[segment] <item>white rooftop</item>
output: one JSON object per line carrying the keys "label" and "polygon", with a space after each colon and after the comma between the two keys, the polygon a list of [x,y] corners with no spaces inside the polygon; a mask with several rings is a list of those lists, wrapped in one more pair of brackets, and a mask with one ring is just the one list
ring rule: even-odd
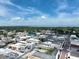
{"label": "white rooftop", "polygon": [[78,45],[79,45],[79,40],[73,40],[72,39],[71,44]]}
{"label": "white rooftop", "polygon": [[71,35],[70,38],[75,37],[73,38],[77,38],[77,36],[75,35]]}
{"label": "white rooftop", "polygon": [[11,52],[18,53],[20,55],[21,55],[23,54],[17,51],[12,50],[7,48],[6,49],[2,48],[0,50],[0,54],[5,54],[6,56],[6,54]]}
{"label": "white rooftop", "polygon": [[42,42],[45,44],[51,44],[53,43],[48,41],[46,42]]}
{"label": "white rooftop", "polygon": [[79,59],[79,57],[71,56],[70,55],[70,59]]}

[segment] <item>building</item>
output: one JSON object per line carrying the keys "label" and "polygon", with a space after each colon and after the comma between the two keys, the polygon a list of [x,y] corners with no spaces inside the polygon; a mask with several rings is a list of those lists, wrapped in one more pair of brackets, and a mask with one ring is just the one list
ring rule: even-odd
{"label": "building", "polygon": [[11,58],[16,59],[18,56],[23,55],[21,53],[7,48],[1,48],[0,51],[0,56],[1,58],[0,59],[13,59]]}
{"label": "building", "polygon": [[6,44],[6,43],[1,40],[0,41],[0,48],[4,47]]}
{"label": "building", "polygon": [[32,42],[37,44],[40,43],[40,40],[35,38],[31,38],[26,41],[28,42]]}
{"label": "building", "polygon": [[79,47],[79,40],[72,40],[71,42],[71,46],[78,47]]}

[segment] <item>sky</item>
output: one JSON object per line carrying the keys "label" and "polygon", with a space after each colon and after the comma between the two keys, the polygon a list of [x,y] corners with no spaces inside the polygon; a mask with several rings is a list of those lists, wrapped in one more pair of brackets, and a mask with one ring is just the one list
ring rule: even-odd
{"label": "sky", "polygon": [[72,26],[70,27],[77,26],[75,27],[79,26],[79,0],[0,0],[0,26],[42,26],[49,27],[62,26],[60,27],[65,26]]}

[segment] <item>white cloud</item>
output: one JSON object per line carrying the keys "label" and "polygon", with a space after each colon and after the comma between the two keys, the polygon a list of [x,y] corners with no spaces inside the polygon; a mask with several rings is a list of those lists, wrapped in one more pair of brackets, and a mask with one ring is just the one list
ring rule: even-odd
{"label": "white cloud", "polygon": [[0,0],[0,3],[5,4],[3,5],[7,4],[15,7],[22,11],[32,13],[30,14],[35,13],[42,13],[33,7],[30,7],[24,8],[11,2],[11,0]]}
{"label": "white cloud", "polygon": [[6,15],[6,11],[4,7],[0,6],[0,16],[6,16],[5,13]]}
{"label": "white cloud", "polygon": [[48,17],[43,15],[41,17],[42,19],[46,19]]}
{"label": "white cloud", "polygon": [[12,21],[16,22],[20,22],[24,21],[24,18],[20,17],[12,17],[10,21],[14,22]]}
{"label": "white cloud", "polygon": [[0,0],[0,3],[5,5],[6,4],[11,5],[18,8],[18,9],[22,10],[26,10],[27,9],[23,8],[22,7],[11,2],[11,0]]}
{"label": "white cloud", "polygon": [[4,6],[0,4],[0,16],[5,17],[7,17],[9,14],[8,9]]}
{"label": "white cloud", "polygon": [[4,6],[6,5],[4,4],[9,4],[10,2],[10,0],[0,0],[0,16],[5,17],[11,16],[9,15],[10,13],[8,12],[8,8]]}
{"label": "white cloud", "polygon": [[25,11],[19,12],[18,11],[19,16],[20,14],[24,16],[29,15],[39,15],[37,16],[41,15],[45,14],[33,7],[27,7]]}
{"label": "white cloud", "polygon": [[70,6],[70,5],[67,0],[58,0],[58,7],[55,11],[57,15],[58,18],[65,18],[69,17],[67,18],[72,17],[78,17],[79,15],[79,8],[76,6]]}
{"label": "white cloud", "polygon": [[[24,8],[11,2],[11,0],[0,0],[0,16],[2,16],[10,19],[11,18],[12,20],[12,17],[18,17],[22,16],[23,17],[29,15],[37,15],[40,16],[45,14],[33,7],[30,7]],[[15,10],[13,10],[9,8],[7,8],[8,6],[6,8],[6,4],[9,5],[13,6],[20,10],[22,10],[15,13],[9,12],[9,10],[13,11],[17,11]],[[45,18],[45,16],[42,16],[42,18]],[[16,16],[16,14],[17,14],[17,15]]]}
{"label": "white cloud", "polygon": [[10,0],[0,0],[0,3],[6,4],[10,3]]}
{"label": "white cloud", "polygon": [[69,13],[63,12],[59,12],[58,14],[58,18],[65,18],[70,17],[71,14]]}
{"label": "white cloud", "polygon": [[[64,12],[66,11],[61,12],[61,10],[67,9],[69,7],[68,4],[63,2],[64,3],[60,3],[59,7],[57,8],[56,12],[58,16],[59,17],[54,18],[49,16],[50,15],[45,14],[42,12],[33,7],[30,7],[24,8],[11,2],[11,0],[0,0],[0,4],[1,3],[0,6],[0,16],[2,16],[10,18],[11,20],[7,22],[10,23],[12,25],[36,25],[40,26],[38,25],[43,26],[65,26],[63,25],[67,26],[69,23],[70,27],[72,25],[79,25],[79,18],[75,18],[75,16],[73,20],[73,18],[66,18],[69,17],[72,15],[79,16],[79,8],[75,10],[74,8],[74,13],[73,11],[71,15],[71,13]],[[21,10],[22,11],[15,12],[19,14],[15,16],[14,17],[12,13],[8,11],[8,10],[5,6],[1,5],[1,4],[5,4],[3,5],[7,4],[15,7]],[[20,16],[24,16],[31,15],[32,14],[37,14],[38,16],[35,15],[35,16],[27,18],[28,19],[24,19],[23,17]],[[5,24],[5,23],[8,24],[6,22],[2,22]]]}

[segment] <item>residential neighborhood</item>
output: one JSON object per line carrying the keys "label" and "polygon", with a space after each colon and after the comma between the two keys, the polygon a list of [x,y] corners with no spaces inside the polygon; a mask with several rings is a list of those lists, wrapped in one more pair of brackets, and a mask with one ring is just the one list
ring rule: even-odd
{"label": "residential neighborhood", "polygon": [[[5,30],[6,32],[7,37],[6,35],[5,37],[3,33],[3,35],[0,35],[0,59],[71,59],[72,57],[76,57],[76,55],[74,55],[75,53],[79,54],[78,52],[79,48],[77,47],[79,47],[78,43],[79,39],[76,35],[73,34],[69,35],[71,34],[66,34],[58,35],[58,33],[57,33],[53,30],[42,30],[39,32],[32,32],[30,33],[26,31],[20,32],[9,31],[9,32]],[[2,32],[4,33],[4,31]],[[77,57],[79,57],[78,55]]]}

